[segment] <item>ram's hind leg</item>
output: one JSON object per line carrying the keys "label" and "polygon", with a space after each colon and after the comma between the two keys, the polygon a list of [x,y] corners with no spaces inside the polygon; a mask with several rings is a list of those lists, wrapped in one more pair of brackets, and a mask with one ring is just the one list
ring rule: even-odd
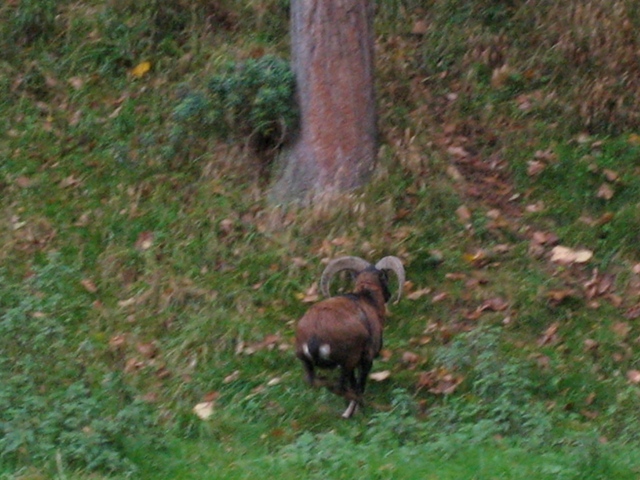
{"label": "ram's hind leg", "polygon": [[301,354],[299,357],[303,365],[305,375],[305,379],[308,384],[312,386],[316,386],[316,382],[315,369],[313,362]]}
{"label": "ram's hind leg", "polygon": [[370,372],[372,368],[373,362],[366,359],[362,359],[359,365],[358,379],[357,384],[357,392],[359,397],[362,397],[364,393],[368,377]]}

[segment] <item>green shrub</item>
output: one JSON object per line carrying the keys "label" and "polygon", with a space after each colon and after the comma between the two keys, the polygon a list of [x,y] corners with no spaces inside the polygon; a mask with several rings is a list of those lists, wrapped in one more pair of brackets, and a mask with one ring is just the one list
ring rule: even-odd
{"label": "green shrub", "polygon": [[206,138],[211,135],[228,139],[242,140],[258,151],[277,148],[296,131],[298,112],[294,99],[295,87],[295,79],[288,62],[275,56],[267,55],[257,59],[230,63],[210,80],[206,92],[191,92],[185,95],[175,108],[173,114],[175,125],[171,134],[173,147],[179,147],[192,137]]}

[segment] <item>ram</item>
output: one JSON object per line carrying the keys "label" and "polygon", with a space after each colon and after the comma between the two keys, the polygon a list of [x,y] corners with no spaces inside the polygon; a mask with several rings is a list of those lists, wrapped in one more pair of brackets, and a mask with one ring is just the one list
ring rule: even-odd
{"label": "ram", "polygon": [[350,418],[362,402],[366,382],[374,360],[378,355],[382,347],[387,303],[391,297],[389,289],[387,272],[391,271],[397,276],[398,284],[397,301],[401,296],[406,273],[400,259],[394,256],[384,257],[374,265],[359,257],[345,256],[330,261],[321,275],[320,288],[322,294],[328,297],[331,280],[341,271],[350,271],[355,279],[355,284],[352,292],[323,300],[313,305],[299,321],[296,331],[296,356],[302,361],[307,382],[313,386],[323,385],[323,381],[316,377],[315,369],[340,369],[338,384],[331,390],[348,400],[348,406],[341,417]]}

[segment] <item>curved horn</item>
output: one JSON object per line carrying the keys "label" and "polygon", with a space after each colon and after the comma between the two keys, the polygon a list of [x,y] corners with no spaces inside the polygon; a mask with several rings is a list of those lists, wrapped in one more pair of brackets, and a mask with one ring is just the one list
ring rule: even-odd
{"label": "curved horn", "polygon": [[403,287],[405,280],[405,271],[401,261],[398,257],[392,256],[386,256],[378,261],[375,266],[378,270],[390,270],[394,272],[397,277],[398,281],[398,292],[397,297],[395,303],[396,303],[400,300],[402,293]]}
{"label": "curved horn", "polygon": [[372,264],[361,258],[353,256],[344,256],[331,260],[327,265],[321,276],[320,285],[320,290],[325,297],[330,297],[329,285],[334,275],[343,270],[347,270],[359,272],[370,266]]}

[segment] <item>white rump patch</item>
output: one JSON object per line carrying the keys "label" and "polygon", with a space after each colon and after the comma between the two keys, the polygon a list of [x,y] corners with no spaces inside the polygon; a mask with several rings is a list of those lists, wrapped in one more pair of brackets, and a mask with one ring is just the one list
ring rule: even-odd
{"label": "white rump patch", "polygon": [[325,360],[329,360],[331,351],[330,345],[328,344],[324,344],[320,346],[319,351],[320,357],[324,359]]}
{"label": "white rump patch", "polygon": [[313,360],[313,358],[311,354],[307,343],[304,343],[302,347],[303,353],[309,360]]}

